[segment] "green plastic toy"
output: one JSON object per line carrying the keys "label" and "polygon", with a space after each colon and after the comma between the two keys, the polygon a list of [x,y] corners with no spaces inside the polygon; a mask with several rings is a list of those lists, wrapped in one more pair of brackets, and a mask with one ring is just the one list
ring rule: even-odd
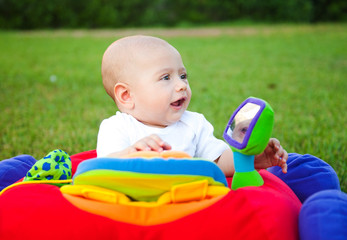
{"label": "green plastic toy", "polygon": [[254,156],[263,152],[267,145],[271,135],[274,123],[274,112],[270,105],[265,101],[261,99],[250,97],[241,104],[232,115],[223,134],[224,138],[230,145],[233,151],[234,157],[235,172],[232,183],[232,189],[235,190],[242,187],[251,186],[261,186],[264,182],[258,171],[254,169]]}

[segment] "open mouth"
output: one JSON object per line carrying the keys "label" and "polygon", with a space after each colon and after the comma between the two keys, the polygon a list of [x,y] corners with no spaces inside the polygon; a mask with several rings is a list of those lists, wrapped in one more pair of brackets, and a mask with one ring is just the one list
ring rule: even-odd
{"label": "open mouth", "polygon": [[186,98],[180,98],[180,99],[172,103],[171,102],[171,106],[176,107],[174,108],[178,108],[182,107],[184,102],[185,102]]}

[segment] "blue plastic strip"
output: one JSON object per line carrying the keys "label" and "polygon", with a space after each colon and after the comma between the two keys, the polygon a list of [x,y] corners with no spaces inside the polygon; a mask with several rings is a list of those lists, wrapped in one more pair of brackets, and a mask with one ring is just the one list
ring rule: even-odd
{"label": "blue plastic strip", "polygon": [[154,158],[150,159],[140,158],[131,158],[127,159],[119,158],[94,158],[96,159],[87,160],[80,163],[74,176],[75,177],[85,172],[98,169],[112,170],[123,171],[129,171],[141,173],[160,174],[169,174],[192,175],[207,176],[211,177],[216,181],[220,182],[227,186],[227,182],[225,176],[218,166],[214,163],[206,160],[188,159],[171,159],[165,160],[161,158]]}
{"label": "blue plastic strip", "polygon": [[254,155],[245,155],[241,153],[233,151],[234,160],[235,172],[250,172],[255,170],[254,167]]}

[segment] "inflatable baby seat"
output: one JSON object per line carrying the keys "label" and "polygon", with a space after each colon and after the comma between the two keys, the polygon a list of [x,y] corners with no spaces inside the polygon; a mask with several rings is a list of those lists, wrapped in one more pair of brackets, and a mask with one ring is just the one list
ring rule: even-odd
{"label": "inflatable baby seat", "polygon": [[[0,239],[35,239],[43,236],[52,239],[192,239],[298,239],[298,218],[301,205],[300,201],[288,186],[272,174],[264,170],[254,173],[254,167],[247,151],[239,153],[245,155],[238,160],[240,164],[236,167],[240,176],[235,175],[236,184],[233,189],[229,188],[232,179],[227,179],[215,163],[199,159],[193,159],[184,153],[170,151],[161,153],[141,152],[122,158],[95,158],[95,152],[71,156],[73,180],[61,180],[63,185],[48,181],[30,181],[5,189],[0,196]],[[247,129],[256,128],[259,119],[254,120],[244,132],[246,137],[241,142],[246,141],[245,147],[252,146],[252,138]],[[232,139],[235,130],[228,125],[226,131]],[[246,175],[250,175],[250,181],[244,181]],[[260,116],[262,107],[255,112]]]}

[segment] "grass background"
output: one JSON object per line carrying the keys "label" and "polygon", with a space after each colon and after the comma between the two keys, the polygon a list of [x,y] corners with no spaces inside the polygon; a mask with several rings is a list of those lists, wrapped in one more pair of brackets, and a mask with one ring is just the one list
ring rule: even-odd
{"label": "grass background", "polygon": [[189,110],[202,112],[215,128],[215,135],[220,138],[230,116],[236,107],[250,95],[267,100],[275,110],[275,124],[273,136],[279,139],[288,152],[309,153],[321,158],[333,166],[339,176],[342,190],[347,191],[346,127],[347,61],[347,24],[325,24],[323,25],[281,25],[223,26],[204,29],[133,29],[118,31],[68,31],[0,32],[0,107],[1,111],[0,132],[1,139],[0,150],[0,159],[6,159],[21,154],[30,154],[38,160],[54,149],[60,148],[72,154],[96,148],[96,141],[98,129],[101,120],[114,114],[117,108],[104,91],[100,74],[100,66],[103,53],[110,43],[122,36],[137,33],[152,34],[166,39],[180,51],[188,73],[193,95]]}

